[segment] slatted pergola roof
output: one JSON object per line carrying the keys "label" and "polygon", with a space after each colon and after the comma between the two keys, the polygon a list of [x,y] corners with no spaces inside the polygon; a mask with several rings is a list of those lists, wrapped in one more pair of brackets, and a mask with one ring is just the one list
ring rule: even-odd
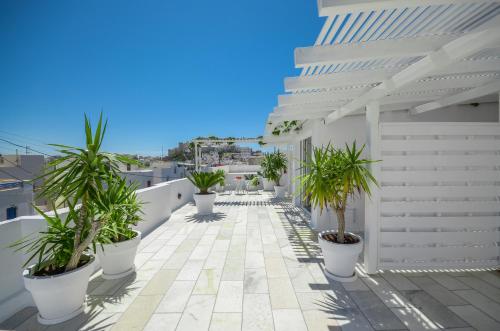
{"label": "slatted pergola roof", "polygon": [[286,94],[278,95],[278,104],[268,118],[265,137],[269,137],[273,127],[285,120],[306,120],[323,118],[329,123],[350,114],[362,112],[370,102],[379,102],[382,111],[409,109],[414,113],[421,113],[454,104],[462,103],[482,97],[490,97],[500,91],[500,0],[318,0],[319,16],[325,16],[326,20],[313,46],[295,48],[295,66],[302,69],[300,76],[285,78],[284,85]]}

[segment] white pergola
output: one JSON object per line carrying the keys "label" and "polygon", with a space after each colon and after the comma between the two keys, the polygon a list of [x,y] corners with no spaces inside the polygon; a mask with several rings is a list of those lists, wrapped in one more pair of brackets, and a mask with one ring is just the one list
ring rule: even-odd
{"label": "white pergola", "polygon": [[326,20],[313,46],[295,48],[295,66],[302,69],[300,76],[284,78],[285,94],[278,96],[278,103],[268,118],[264,138],[270,142],[277,139],[271,135],[273,128],[286,120],[324,119],[328,124],[350,114],[364,112],[369,105],[377,111],[386,111],[410,109],[413,114],[426,112],[454,104],[466,103],[479,98],[489,101],[500,89],[500,0],[318,0],[319,16],[325,16]]}
{"label": "white pergola", "polygon": [[[380,159],[380,112],[402,110],[409,110],[411,115],[428,112],[451,105],[497,101],[500,88],[500,0],[318,0],[319,16],[327,18],[313,46],[295,48],[295,68],[301,69],[300,76],[284,78],[284,89],[286,93],[278,96],[278,104],[267,118],[264,141],[271,143],[292,143],[304,138],[306,133],[285,135],[277,137],[272,135],[273,128],[284,121],[297,120],[305,121],[320,120],[326,125],[350,115],[366,113],[367,142],[372,159]],[[376,265],[378,222],[368,222],[364,229],[367,234],[365,249],[365,265],[369,272],[375,272]],[[379,197],[373,197],[372,202],[366,201],[365,215],[379,215]],[[377,179],[381,173],[380,165],[374,165],[372,171]]]}

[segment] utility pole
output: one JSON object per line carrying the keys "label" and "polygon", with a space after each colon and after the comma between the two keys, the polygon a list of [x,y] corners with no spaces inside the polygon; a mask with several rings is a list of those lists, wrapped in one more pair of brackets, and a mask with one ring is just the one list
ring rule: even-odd
{"label": "utility pole", "polygon": [[28,155],[29,154],[28,149],[29,151],[29,147],[30,146],[26,145],[25,150],[25,154]]}

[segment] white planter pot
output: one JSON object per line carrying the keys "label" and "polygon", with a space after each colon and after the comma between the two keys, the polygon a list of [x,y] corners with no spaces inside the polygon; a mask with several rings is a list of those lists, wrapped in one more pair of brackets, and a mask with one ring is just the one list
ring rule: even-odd
{"label": "white planter pot", "polygon": [[286,191],[286,187],[284,186],[274,186],[275,196],[277,198],[284,198],[285,196]]}
{"label": "white planter pot", "polygon": [[53,276],[31,276],[30,273],[32,266],[24,270],[23,275],[24,283],[26,288],[31,294],[39,312],[38,317],[38,321],[42,324],[48,325],[60,323],[70,319],[80,314],[84,309],[84,302],[90,275],[94,272],[95,266],[95,258],[92,256],[90,261],[85,265],[69,272]]}
{"label": "white planter pot", "polygon": [[272,191],[274,188],[274,183],[266,178],[263,178],[263,190],[266,191]]}
{"label": "white planter pot", "polygon": [[97,252],[102,269],[103,269],[102,278],[107,279],[117,279],[128,275],[135,271],[135,267],[134,262],[137,250],[141,240],[141,232],[135,231],[138,234],[133,238],[126,241],[111,244],[97,245]]}
{"label": "white planter pot", "polygon": [[193,196],[195,201],[196,207],[197,205],[198,214],[203,215],[209,214],[213,212],[213,207],[216,196],[216,194],[215,193],[203,194],[199,194],[195,193]]}
{"label": "white planter pot", "polygon": [[338,231],[327,230],[320,233],[319,232],[318,239],[323,254],[326,270],[326,275],[330,278],[334,280],[346,282],[356,280],[356,275],[354,269],[359,256],[363,248],[363,242],[362,238],[354,234],[350,233],[349,234],[359,239],[359,242],[354,244],[340,244],[329,241],[322,238],[322,234],[335,233]]}

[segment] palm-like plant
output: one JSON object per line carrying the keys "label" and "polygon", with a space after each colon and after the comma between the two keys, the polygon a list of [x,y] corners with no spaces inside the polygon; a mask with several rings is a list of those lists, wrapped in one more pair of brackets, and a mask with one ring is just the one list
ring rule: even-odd
{"label": "palm-like plant", "polygon": [[254,187],[256,187],[260,185],[260,181],[258,176],[255,176],[250,179],[250,184]]}
{"label": "palm-like plant", "polygon": [[136,185],[127,185],[126,179],[111,177],[107,183],[107,189],[99,195],[97,199],[93,203],[96,209],[100,211],[100,216],[103,221],[103,225],[96,239],[97,242],[104,244],[116,243],[134,238],[137,234],[131,227],[137,224],[141,219],[140,215],[142,212],[141,208],[143,203],[138,200],[136,193]]}
{"label": "palm-like plant", "polygon": [[40,237],[31,235],[13,243],[10,247],[16,247],[16,251],[23,251],[29,254],[29,258],[25,261],[23,267],[26,267],[31,261],[36,259],[37,262],[33,271],[37,275],[41,276],[58,274],[65,271],[65,267],[70,259],[74,244],[75,236],[75,228],[69,225],[79,218],[79,211],[73,205],[69,204],[69,212],[65,218],[60,216],[55,208],[53,216],[44,212],[35,206],[36,211],[44,218],[47,223],[47,230],[40,233]]}
{"label": "palm-like plant", "polygon": [[225,184],[225,171],[221,169],[218,170],[214,172],[219,176],[219,180],[218,184],[223,187]]}
{"label": "palm-like plant", "polygon": [[368,165],[376,161],[366,159],[361,157],[364,147],[358,149],[355,141],[350,148],[346,143],[346,149],[337,149],[330,145],[323,148],[314,148],[311,161],[303,165],[310,169],[309,173],[298,177],[299,181],[304,193],[304,199],[309,198],[312,204],[320,208],[321,211],[330,206],[334,209],[338,219],[338,227],[337,240],[340,244],[345,242],[345,213],[348,200],[364,191],[369,198],[371,196],[370,183],[378,185],[376,180],[369,170]]}
{"label": "palm-like plant", "polygon": [[[59,205],[54,205],[54,209],[63,204],[70,205],[69,222],[63,221],[57,216],[49,218],[42,213],[48,223],[49,230],[31,243],[30,250],[38,253],[38,263],[35,267],[35,271],[63,268],[67,272],[79,267],[83,255],[92,243],[107,220],[106,211],[101,209],[102,205],[98,206],[109,183],[110,178],[118,178],[119,164],[138,163],[126,157],[101,151],[101,147],[106,130],[107,122],[103,123],[101,114],[96,130],[93,132],[90,122],[85,115],[85,129],[86,143],[84,148],[53,144],[62,156],[48,164],[48,170],[42,177],[45,181],[38,195],[54,201],[58,201]],[[55,230],[66,235],[58,239],[66,244],[64,245],[51,239]],[[66,246],[71,241],[71,247]],[[74,207],[79,203],[79,208]]]}
{"label": "palm-like plant", "polygon": [[259,174],[263,177],[270,180],[270,178],[272,170],[272,154],[268,153],[266,153],[265,155],[264,153],[264,158],[261,163],[261,168],[263,170]]}
{"label": "palm-like plant", "polygon": [[281,178],[284,172],[287,168],[287,160],[285,154],[281,152],[278,151],[271,154],[270,155],[269,159],[270,165],[270,167],[268,175],[270,180],[275,182],[276,186],[279,186]]}
{"label": "palm-like plant", "polygon": [[203,195],[210,194],[208,190],[213,186],[221,182],[221,174],[216,172],[200,172],[194,171],[186,177],[200,190],[199,194]]}

